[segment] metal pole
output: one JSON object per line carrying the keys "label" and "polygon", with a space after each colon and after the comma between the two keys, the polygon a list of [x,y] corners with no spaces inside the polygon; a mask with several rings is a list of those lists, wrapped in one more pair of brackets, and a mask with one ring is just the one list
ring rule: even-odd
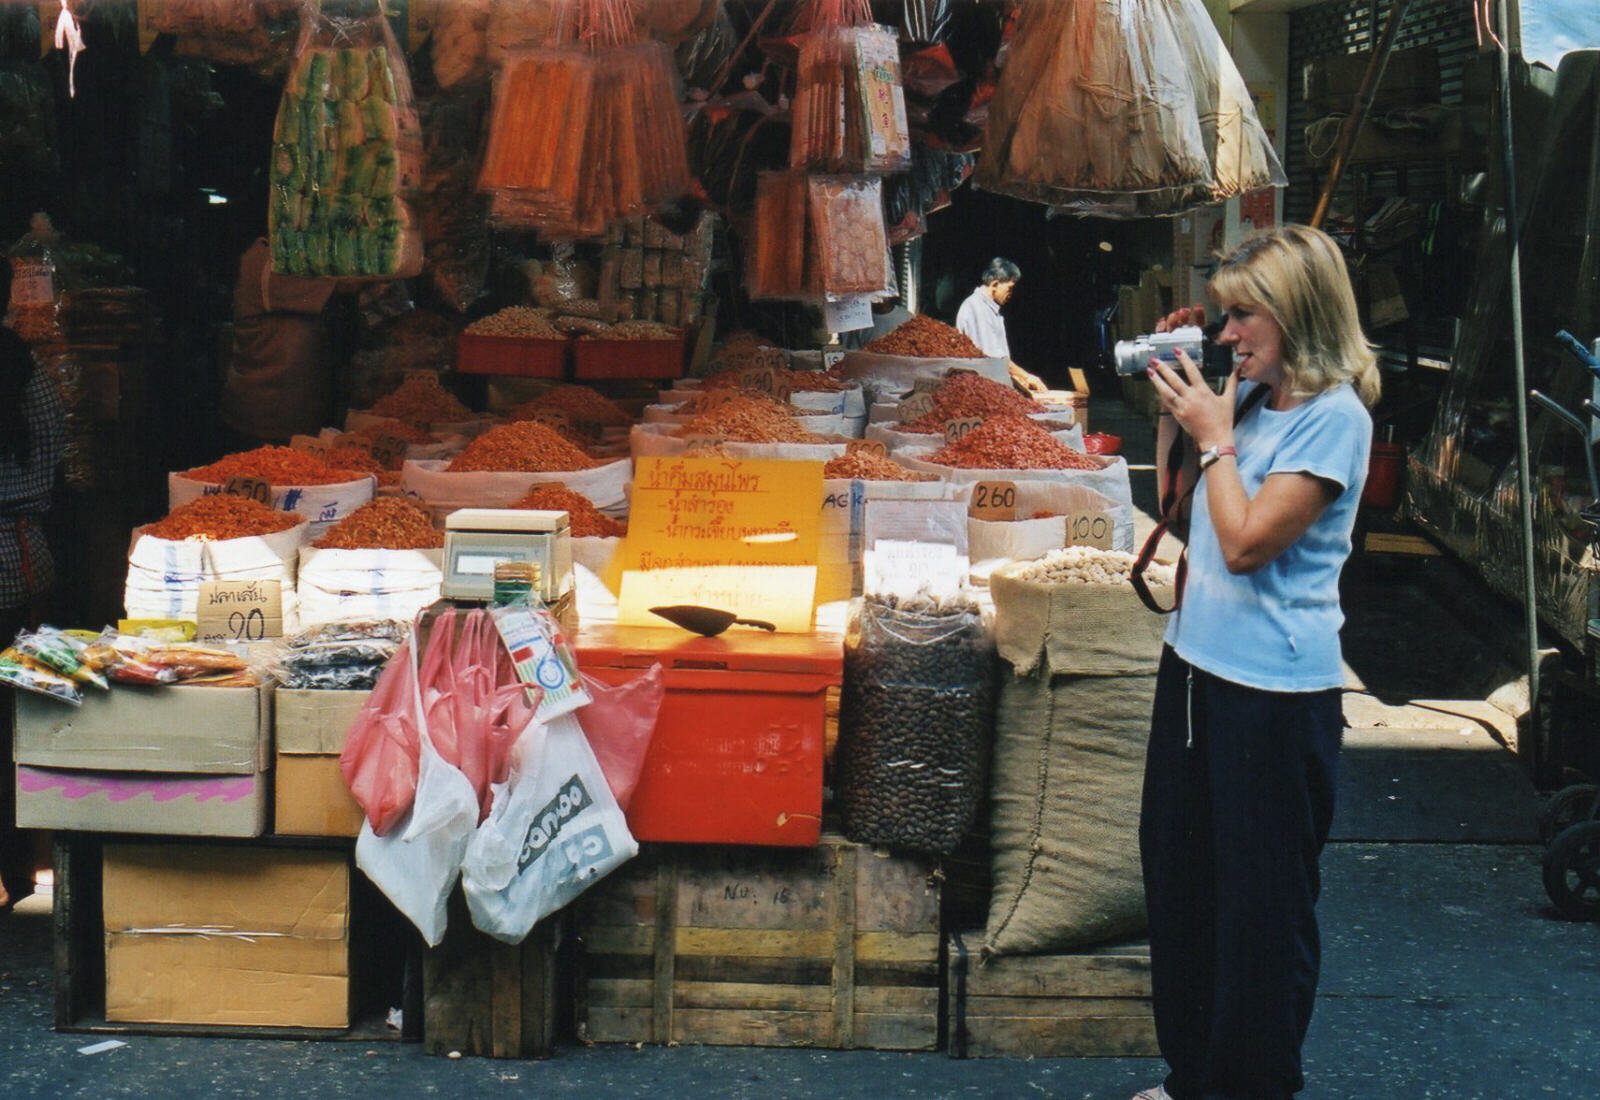
{"label": "metal pole", "polygon": [[1506,230],[1509,253],[1510,307],[1517,421],[1519,506],[1523,555],[1525,622],[1528,661],[1529,727],[1533,750],[1528,760],[1533,771],[1544,765],[1539,726],[1540,665],[1534,547],[1533,506],[1525,350],[1522,309],[1522,285],[1520,271],[1520,232],[1512,112],[1509,8],[1513,0],[1500,0],[1498,14],[1500,38],[1499,53],[1500,98],[1502,122]]}
{"label": "metal pole", "polygon": [[1338,141],[1321,194],[1309,223],[1312,228],[1321,228],[1343,173],[1346,161],[1352,151],[1369,112],[1399,29],[1411,0],[1394,0],[1380,40],[1371,53],[1356,99],[1352,113],[1342,123]]}

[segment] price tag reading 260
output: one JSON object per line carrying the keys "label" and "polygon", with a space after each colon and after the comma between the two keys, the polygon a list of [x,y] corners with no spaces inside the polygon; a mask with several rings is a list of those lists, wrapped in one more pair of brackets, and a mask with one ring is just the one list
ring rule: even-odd
{"label": "price tag reading 260", "polygon": [[969,515],[975,519],[1007,522],[1016,519],[1017,495],[1015,483],[1011,481],[980,481],[975,484],[969,507]]}

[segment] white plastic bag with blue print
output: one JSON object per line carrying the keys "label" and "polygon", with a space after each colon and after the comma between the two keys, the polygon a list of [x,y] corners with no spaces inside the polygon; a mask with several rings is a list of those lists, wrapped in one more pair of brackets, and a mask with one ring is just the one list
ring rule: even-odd
{"label": "white plastic bag with blue print", "polygon": [[519,743],[519,760],[504,788],[497,788],[490,813],[471,838],[462,867],[462,881],[473,924],[488,935],[508,943],[520,943],[538,921],[568,905],[586,889],[637,854],[638,847],[581,727],[570,713],[545,726],[532,722]]}

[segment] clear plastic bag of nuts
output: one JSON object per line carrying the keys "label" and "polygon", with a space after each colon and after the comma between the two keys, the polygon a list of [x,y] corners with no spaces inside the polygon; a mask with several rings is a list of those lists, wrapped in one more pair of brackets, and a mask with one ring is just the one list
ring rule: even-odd
{"label": "clear plastic bag of nuts", "polygon": [[943,855],[954,851],[972,825],[985,794],[993,720],[996,653],[976,608],[966,603],[905,606],[869,598],[862,601],[847,641],[835,783],[845,837],[857,842]]}

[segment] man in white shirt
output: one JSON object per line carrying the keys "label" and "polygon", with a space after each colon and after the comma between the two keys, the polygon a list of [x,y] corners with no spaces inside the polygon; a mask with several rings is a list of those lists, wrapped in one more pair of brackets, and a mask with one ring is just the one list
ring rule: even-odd
{"label": "man in white shirt", "polygon": [[1011,295],[1021,275],[1020,268],[1012,261],[997,256],[990,261],[983,274],[981,283],[962,304],[957,312],[956,328],[974,342],[987,357],[1006,358],[1011,379],[1018,388],[1028,392],[1042,392],[1047,388],[1042,380],[1012,361],[1001,308]]}

